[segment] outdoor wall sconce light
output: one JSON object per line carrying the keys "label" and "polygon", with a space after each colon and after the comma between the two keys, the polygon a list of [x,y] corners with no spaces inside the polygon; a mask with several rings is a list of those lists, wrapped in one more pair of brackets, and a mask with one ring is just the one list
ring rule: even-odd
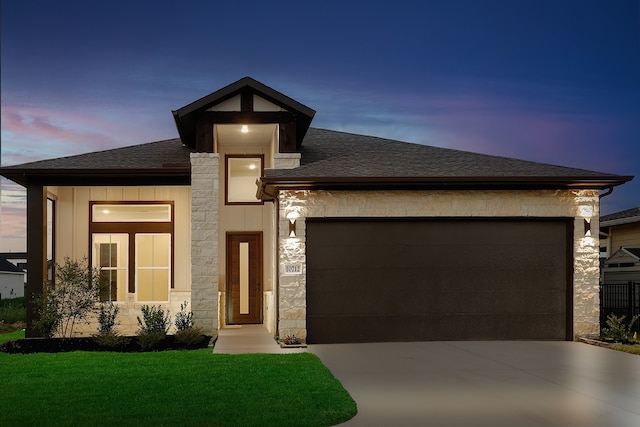
{"label": "outdoor wall sconce light", "polygon": [[590,219],[584,218],[584,235],[587,236],[591,236],[591,228]]}
{"label": "outdoor wall sconce light", "polygon": [[289,237],[296,237],[296,219],[294,218],[290,218],[289,221]]}

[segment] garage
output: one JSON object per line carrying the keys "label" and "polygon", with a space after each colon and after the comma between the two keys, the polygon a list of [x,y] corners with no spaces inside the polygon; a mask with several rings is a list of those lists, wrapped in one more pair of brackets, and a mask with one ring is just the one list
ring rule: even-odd
{"label": "garage", "polygon": [[306,241],[307,249],[307,343],[322,343],[452,340],[572,340],[572,255],[571,250],[572,222],[563,218],[547,218],[407,219],[376,218],[358,219],[307,219]]}

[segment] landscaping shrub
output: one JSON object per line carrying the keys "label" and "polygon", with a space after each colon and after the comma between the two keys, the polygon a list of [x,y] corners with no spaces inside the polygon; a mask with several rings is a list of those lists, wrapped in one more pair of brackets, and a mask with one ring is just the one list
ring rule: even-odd
{"label": "landscaping shrub", "polygon": [[61,323],[61,316],[57,294],[51,292],[45,291],[46,293],[41,295],[35,300],[38,307],[39,318],[34,323],[35,329],[40,332],[40,334],[46,338],[52,338],[56,333]]}
{"label": "landscaping shrub", "polygon": [[186,312],[186,309],[189,303],[185,301],[184,303],[180,305],[180,311],[176,315],[175,322],[176,330],[179,331],[191,329],[193,326],[193,311]]}
{"label": "landscaping shrub", "polygon": [[205,336],[200,328],[194,327],[194,328],[178,331],[176,332],[175,337],[176,342],[181,345],[187,348],[199,347],[203,342],[204,340],[208,340],[209,338]]}
{"label": "landscaping shrub", "polygon": [[110,333],[98,334],[94,335],[93,339],[98,345],[107,349],[114,350],[122,349],[126,347],[130,344],[131,340],[129,337],[122,336],[115,332],[108,332]]}
{"label": "landscaping shrub", "polygon": [[116,331],[115,327],[117,326],[116,318],[119,312],[120,307],[116,305],[111,301],[107,302],[101,302],[99,307],[98,320],[99,325],[98,330],[99,334],[104,334],[115,333]]}
{"label": "landscaping shrub", "polygon": [[94,335],[93,338],[96,343],[103,347],[114,350],[126,347],[129,343],[130,339],[126,337],[120,336],[116,328],[117,325],[116,318],[121,308],[110,301],[108,302],[101,302],[100,304],[98,316],[98,334]]}
{"label": "landscaping shrub", "polygon": [[171,319],[168,309],[165,314],[164,308],[155,306],[143,305],[141,309],[143,317],[142,320],[138,315],[137,320],[139,328],[138,333],[138,341],[141,347],[146,350],[155,348],[158,344],[164,340],[171,325]]}
{"label": "landscaping shrub", "polygon": [[90,266],[86,257],[79,261],[66,258],[62,265],[56,264],[56,276],[55,285],[49,285],[42,296],[38,300],[40,318],[35,324],[36,328],[46,337],[51,337],[57,333],[63,338],[72,337],[76,323],[83,322],[89,323],[87,320],[94,311],[99,295],[99,270]]}
{"label": "landscaping shrub", "polygon": [[640,319],[640,315],[634,316],[628,324],[625,322],[626,316],[617,316],[612,313],[607,318],[606,323],[607,327],[602,329],[601,337],[605,339],[623,343],[629,343],[633,334],[633,325]]}
{"label": "landscaping shrub", "polygon": [[186,311],[188,304],[186,301],[180,305],[180,312],[176,313],[175,324],[176,329],[175,338],[177,342],[188,347],[198,346],[205,338],[200,327],[194,327],[193,322],[193,312],[189,311],[189,312]]}

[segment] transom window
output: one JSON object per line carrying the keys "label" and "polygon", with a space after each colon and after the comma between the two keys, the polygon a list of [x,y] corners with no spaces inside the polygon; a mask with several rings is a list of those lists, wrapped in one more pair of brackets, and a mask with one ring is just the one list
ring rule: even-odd
{"label": "transom window", "polygon": [[256,181],[263,175],[263,156],[231,155],[226,155],[226,181],[225,192],[226,204],[262,204],[262,201],[256,197],[257,189]]}
{"label": "transom window", "polygon": [[171,212],[172,208],[172,204],[113,204],[101,203],[92,205],[92,218],[93,222],[170,222],[172,219]]}
{"label": "transom window", "polygon": [[128,294],[133,294],[135,301],[146,302],[169,302],[169,292],[173,285],[172,277],[173,263],[173,202],[128,202],[124,203],[102,202],[90,202],[90,213],[91,249],[92,265],[101,269],[101,301],[126,301]]}

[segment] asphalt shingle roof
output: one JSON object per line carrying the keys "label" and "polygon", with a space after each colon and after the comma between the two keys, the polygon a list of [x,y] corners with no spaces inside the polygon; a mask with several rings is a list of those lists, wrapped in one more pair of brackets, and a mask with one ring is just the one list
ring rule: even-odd
{"label": "asphalt shingle roof", "polygon": [[190,164],[189,154],[193,151],[181,144],[180,140],[178,138],[166,140],[83,154],[39,161],[2,168],[9,171],[13,169],[113,169],[156,169],[168,164]]}
{"label": "asphalt shingle roof", "polygon": [[4,257],[0,257],[0,271],[5,272],[24,273],[24,271],[5,259]]}
{"label": "asphalt shingle roof", "polygon": [[616,175],[573,168],[545,164],[515,159],[398,141],[375,137],[314,128],[310,128],[303,142],[301,153],[301,167],[292,169],[266,170],[266,176],[275,178],[316,177],[506,177],[611,177]]}
{"label": "asphalt shingle roof", "polygon": [[[264,178],[271,183],[297,179],[310,181],[328,179],[334,181],[365,181],[369,179],[382,179],[388,182],[417,179],[423,179],[446,182],[453,179],[472,182],[487,178],[489,182],[502,180],[511,181],[533,181],[556,180],[560,182],[567,182],[577,179],[582,182],[597,183],[604,185],[617,185],[631,178],[611,174],[437,147],[323,129],[309,128],[301,148],[301,167],[293,169],[266,169]],[[121,148],[23,164],[1,168],[0,172],[5,176],[24,185],[28,176],[41,176],[47,185],[72,185],[83,177],[98,176],[102,185],[115,184],[126,179],[145,179],[147,184],[167,182],[158,180],[164,176],[189,182],[190,155],[194,150],[185,146],[178,138]],[[85,185],[95,181],[84,180]],[[46,178],[56,175],[54,180]],[[61,183],[52,184],[48,181]]]}
{"label": "asphalt shingle roof", "polygon": [[619,212],[607,215],[601,216],[600,219],[601,222],[608,221],[623,219],[628,218],[632,218],[636,217],[640,218],[640,207],[635,207],[637,208],[633,208]]}

